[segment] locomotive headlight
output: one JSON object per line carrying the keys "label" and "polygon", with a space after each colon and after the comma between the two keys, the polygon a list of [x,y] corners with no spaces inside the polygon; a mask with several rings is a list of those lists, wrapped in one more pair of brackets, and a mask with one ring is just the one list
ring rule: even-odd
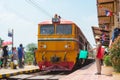
{"label": "locomotive headlight", "polygon": [[66,48],[68,48],[68,45],[63,46]]}
{"label": "locomotive headlight", "polygon": [[43,48],[47,48],[47,46],[45,45],[43,45]]}
{"label": "locomotive headlight", "polygon": [[63,46],[66,48],[69,46],[67,45]]}
{"label": "locomotive headlight", "polygon": [[45,45],[41,45],[40,48],[47,48],[47,45],[43,44]]}
{"label": "locomotive headlight", "polygon": [[63,47],[67,48],[71,48],[71,45],[69,44],[67,44]]}

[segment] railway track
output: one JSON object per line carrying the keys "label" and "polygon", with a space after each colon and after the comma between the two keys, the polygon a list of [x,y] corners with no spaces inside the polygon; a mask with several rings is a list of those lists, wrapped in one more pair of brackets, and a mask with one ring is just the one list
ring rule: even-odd
{"label": "railway track", "polygon": [[[52,71],[42,71],[35,73],[24,74],[8,77],[10,78],[4,79],[7,80],[58,80],[62,77],[66,76],[75,71],[76,69],[72,71],[56,71],[58,72]],[[87,63],[81,67],[77,68],[78,69],[79,69],[93,62],[95,60],[90,60],[88,61],[87,62]]]}
{"label": "railway track", "polygon": [[67,72],[59,72],[61,71],[57,72],[45,71],[41,71],[41,72],[30,74],[20,74],[22,75],[13,76],[7,79],[8,80],[58,80],[60,78],[65,76],[69,74],[69,72],[65,73]]}

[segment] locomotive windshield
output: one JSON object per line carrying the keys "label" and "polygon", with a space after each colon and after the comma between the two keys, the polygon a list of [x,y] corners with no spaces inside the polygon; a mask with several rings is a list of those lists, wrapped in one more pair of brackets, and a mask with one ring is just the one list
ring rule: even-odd
{"label": "locomotive windshield", "polygon": [[56,26],[56,34],[72,34],[72,25],[68,24],[63,24],[61,25],[62,24]]}
{"label": "locomotive windshield", "polygon": [[[69,35],[67,34],[72,34],[72,25],[70,24],[58,24],[56,27],[56,34],[60,35],[58,34],[64,34]],[[55,34],[55,29],[54,25],[50,24],[52,25],[41,25],[40,30],[40,34],[49,34],[47,35],[51,34]]]}
{"label": "locomotive windshield", "polygon": [[54,34],[54,26],[52,25],[41,25],[40,32],[40,34]]}

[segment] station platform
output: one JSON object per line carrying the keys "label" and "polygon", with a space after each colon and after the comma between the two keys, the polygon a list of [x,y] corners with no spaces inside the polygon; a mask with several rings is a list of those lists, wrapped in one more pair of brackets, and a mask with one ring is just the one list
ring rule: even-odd
{"label": "station platform", "polygon": [[[96,71],[96,66],[95,62],[92,63],[86,66],[75,71],[68,75],[63,76],[65,77],[60,77],[59,80],[114,80],[112,76],[113,75],[109,76],[104,75],[104,73],[103,73],[100,75],[95,75]],[[10,69],[12,68],[4,69],[5,68],[0,69],[0,78],[8,78],[8,77],[17,75],[21,74],[25,74],[29,73],[38,72],[39,71],[39,67],[38,66],[30,65],[25,65],[24,68],[20,69],[21,68],[15,69]]]}
{"label": "station platform", "polygon": [[68,75],[59,79],[60,80],[113,80],[112,74],[111,76],[107,76],[102,73],[100,74],[102,75],[95,75],[95,74],[97,70],[95,69],[97,69],[96,66],[95,62],[93,63],[92,63],[84,67],[79,69]]}
{"label": "station platform", "polygon": [[30,65],[25,65],[24,68],[11,69],[10,67],[6,69],[2,68],[0,70],[0,78],[7,78],[11,76],[19,75],[20,74],[24,74],[31,73],[39,71],[39,67],[38,66]]}

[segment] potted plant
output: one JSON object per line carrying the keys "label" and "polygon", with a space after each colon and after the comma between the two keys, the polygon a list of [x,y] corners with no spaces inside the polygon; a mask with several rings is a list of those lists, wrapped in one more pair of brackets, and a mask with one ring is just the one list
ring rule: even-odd
{"label": "potted plant", "polygon": [[[113,67],[115,72],[117,72],[117,74],[120,73],[120,36],[118,36],[113,43],[110,49],[110,56],[112,64]],[[119,79],[118,80],[120,79],[120,75],[119,74]],[[115,79],[114,78],[114,80],[115,80]]]}

